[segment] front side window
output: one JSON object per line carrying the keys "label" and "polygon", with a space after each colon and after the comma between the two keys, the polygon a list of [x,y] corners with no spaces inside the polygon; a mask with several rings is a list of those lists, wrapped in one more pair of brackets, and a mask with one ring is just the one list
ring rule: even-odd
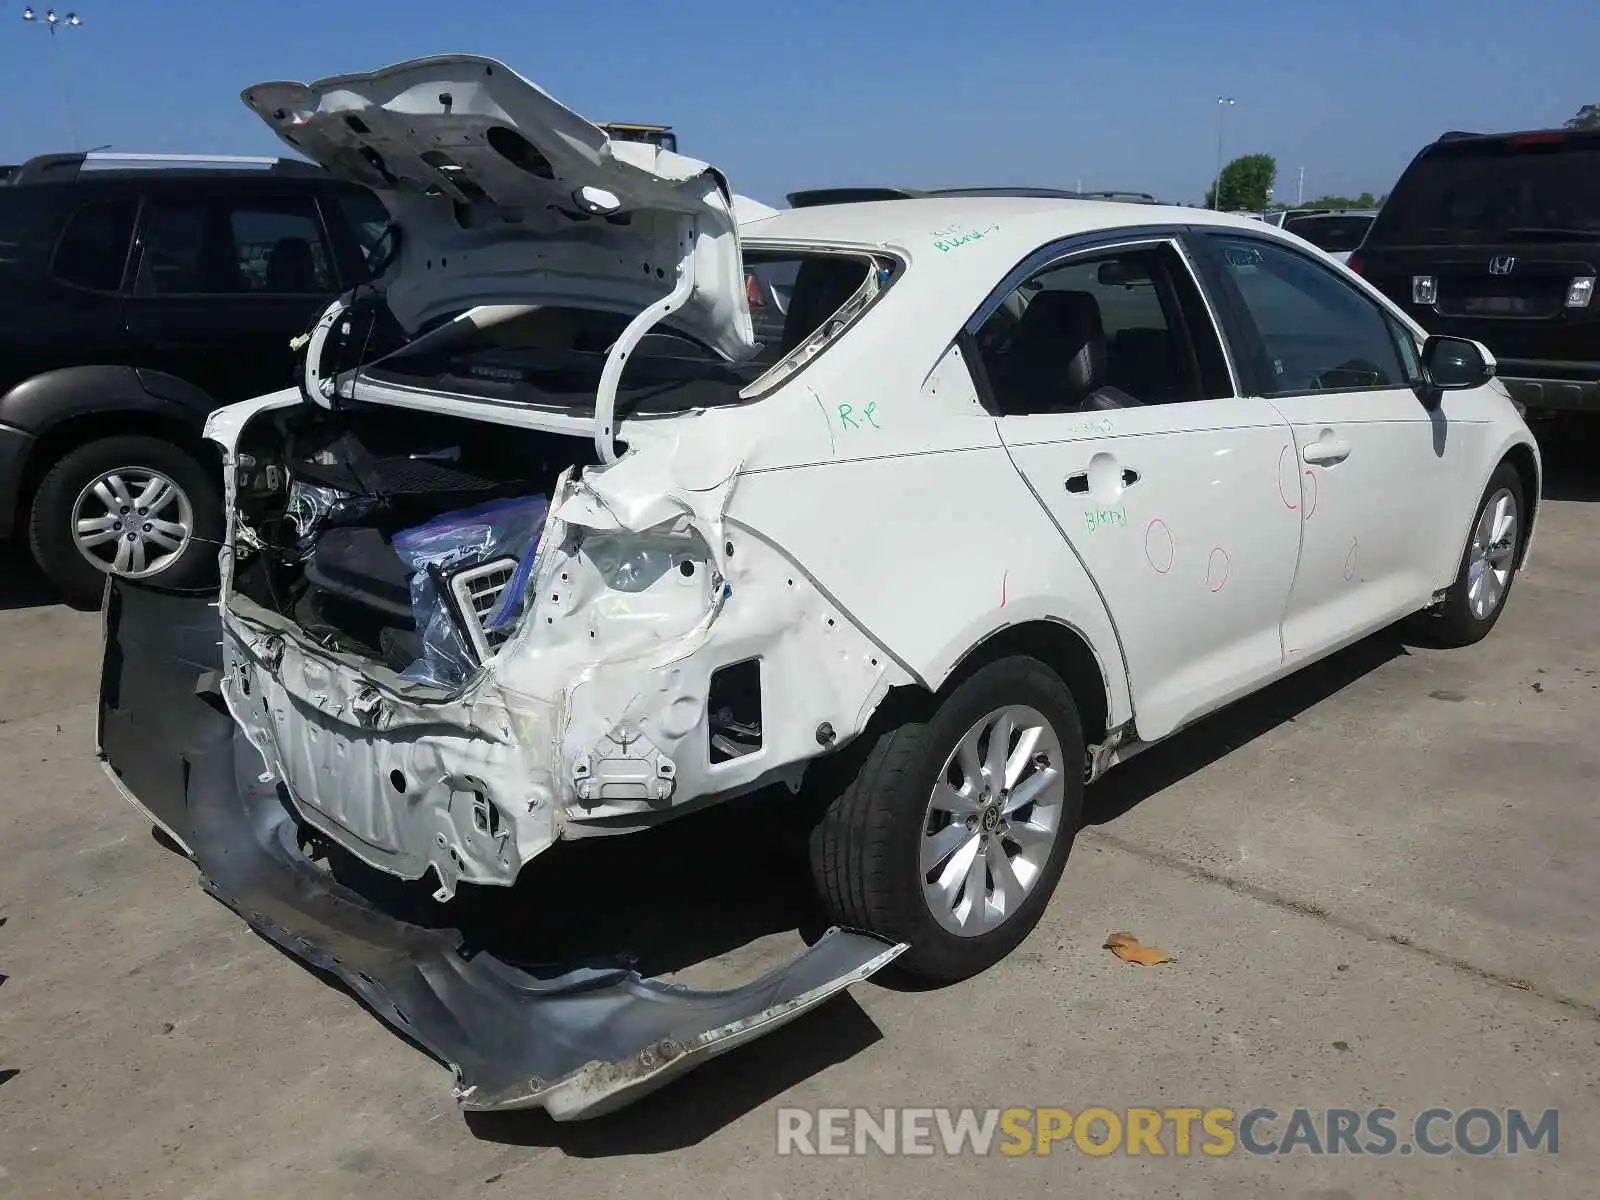
{"label": "front side window", "polygon": [[1213,325],[1177,252],[1167,244],[1090,253],[1043,269],[1006,297],[975,333],[978,354],[998,411],[1004,415],[1078,411],[1197,400],[1232,392]]}
{"label": "front side window", "polygon": [[1275,396],[1345,390],[1365,390],[1406,386],[1407,376],[1389,319],[1377,304],[1326,267],[1292,249],[1258,239],[1209,234],[1220,255],[1221,269],[1235,288],[1258,337],[1262,395]]}
{"label": "front side window", "polygon": [[386,207],[372,192],[364,190],[338,194],[336,204],[337,212],[350,231],[369,273],[374,273],[389,250],[387,234],[391,224],[391,217]]}
{"label": "front side window", "polygon": [[232,244],[231,264],[240,289],[248,293],[293,295],[335,292],[337,284],[315,206],[309,201],[267,206],[239,206],[229,209],[228,226]]}

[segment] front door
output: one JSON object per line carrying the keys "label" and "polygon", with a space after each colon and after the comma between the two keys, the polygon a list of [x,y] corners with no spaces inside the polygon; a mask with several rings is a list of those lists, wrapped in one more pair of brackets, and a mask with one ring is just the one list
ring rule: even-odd
{"label": "front door", "polygon": [[1426,407],[1419,396],[1420,369],[1416,342],[1403,324],[1355,284],[1293,246],[1247,234],[1213,232],[1202,235],[1223,288],[1231,291],[1244,326],[1241,357],[1251,392],[1270,400],[1292,425],[1293,439],[1280,456],[1278,482],[1286,503],[1296,503],[1302,530],[1299,566],[1284,621],[1284,648],[1289,659],[1325,653],[1425,606],[1461,548],[1461,479],[1473,457],[1474,427]]}
{"label": "front door", "polygon": [[1122,643],[1140,736],[1157,738],[1248,691],[1281,668],[1280,622],[1293,578],[1299,539],[1298,515],[1279,501],[1271,465],[1290,430],[1270,401],[1236,396],[1219,336],[1184,256],[1172,239],[1159,239],[1071,252],[1046,260],[994,309],[975,332],[979,361],[1012,459],[1091,575],[1106,601]]}

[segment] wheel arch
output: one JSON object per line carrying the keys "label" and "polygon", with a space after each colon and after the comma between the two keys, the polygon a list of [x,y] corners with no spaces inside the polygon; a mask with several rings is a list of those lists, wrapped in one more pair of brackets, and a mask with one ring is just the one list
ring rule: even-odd
{"label": "wheel arch", "polygon": [[1517,442],[1508,448],[1496,465],[1497,470],[1500,463],[1509,464],[1516,472],[1522,485],[1524,503],[1526,511],[1525,532],[1518,549],[1516,568],[1521,570],[1531,543],[1540,500],[1542,473],[1539,458],[1533,447],[1525,442]]}
{"label": "wheel arch", "polygon": [[1086,637],[1076,628],[1060,620],[1036,619],[996,629],[970,648],[944,680],[936,694],[945,695],[976,670],[990,662],[1012,655],[1027,655],[1045,664],[1063,680],[1076,701],[1086,747],[1103,741],[1109,729],[1111,705],[1110,687],[1103,664]]}
{"label": "wheel arch", "polygon": [[33,439],[20,471],[15,505],[20,518],[30,511],[42,476],[64,455],[81,446],[105,437],[139,435],[167,440],[211,467],[220,463],[220,458],[208,450],[202,432],[206,414],[215,405],[201,389],[174,376],[113,365],[87,365],[50,370],[20,382],[0,397],[0,421],[30,434]]}
{"label": "wheel arch", "polygon": [[220,471],[220,455],[192,423],[170,413],[132,408],[113,408],[68,417],[49,426],[33,443],[24,464],[19,483],[17,511],[24,514],[31,511],[37,490],[44,476],[61,458],[82,446],[107,438],[121,436],[143,436],[169,442],[193,456],[209,469]]}

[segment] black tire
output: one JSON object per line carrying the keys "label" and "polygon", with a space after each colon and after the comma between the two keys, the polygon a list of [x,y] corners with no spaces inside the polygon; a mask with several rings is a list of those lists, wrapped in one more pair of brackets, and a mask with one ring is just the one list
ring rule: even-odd
{"label": "black tire", "polygon": [[97,609],[104,593],[106,571],[93,565],[73,540],[73,508],[81,492],[98,477],[121,468],[154,470],[174,482],[188,498],[193,517],[191,541],[168,567],[146,579],[165,587],[200,588],[218,584],[217,556],[225,525],[218,483],[192,455],[168,441],[143,436],[125,435],[96,440],[72,449],[47,470],[34,494],[29,521],[29,539],[32,552],[41,569],[71,606]]}
{"label": "black tire", "polygon": [[[1474,644],[1488,635],[1503,613],[1515,581],[1527,528],[1527,512],[1521,477],[1509,463],[1501,463],[1492,475],[1479,501],[1458,566],[1458,573],[1442,602],[1423,616],[1420,629],[1431,644],[1445,648],[1459,648]],[[1487,508],[1503,492],[1509,493],[1514,507],[1516,521],[1506,557],[1509,571],[1504,587],[1492,609],[1480,617],[1473,610],[1471,599],[1471,572],[1478,529]]]}
{"label": "black tire", "polygon": [[[1084,788],[1084,747],[1077,707],[1069,690],[1056,674],[1036,659],[1018,656],[996,660],[971,673],[940,699],[928,701],[919,711],[899,714],[819,766],[826,807],[810,835],[811,869],[825,908],[835,922],[910,944],[895,965],[902,973],[932,982],[949,982],[979,973],[1006,957],[1036,926],[1060,877],[1080,822]],[[1062,799],[1055,839],[1037,876],[1016,910],[987,932],[967,936],[950,931],[935,917],[925,897],[921,853],[934,786],[962,738],[989,714],[1005,706],[1024,705],[1046,718],[1061,750]]]}

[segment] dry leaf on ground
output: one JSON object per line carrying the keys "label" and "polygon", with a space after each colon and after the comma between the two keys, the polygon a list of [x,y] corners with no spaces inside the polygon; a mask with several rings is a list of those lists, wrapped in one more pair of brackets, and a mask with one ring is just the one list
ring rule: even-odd
{"label": "dry leaf on ground", "polygon": [[1122,932],[1110,934],[1102,947],[1112,951],[1120,960],[1146,966],[1162,964],[1174,961],[1170,956],[1158,948],[1142,944],[1134,934]]}

